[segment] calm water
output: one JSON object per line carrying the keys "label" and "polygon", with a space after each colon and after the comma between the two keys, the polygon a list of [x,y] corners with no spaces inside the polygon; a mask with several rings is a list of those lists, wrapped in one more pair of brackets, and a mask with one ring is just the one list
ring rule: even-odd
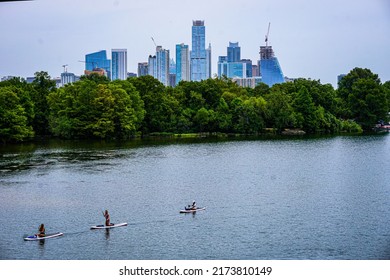
{"label": "calm water", "polygon": [[[121,144],[58,142],[41,145],[28,144],[9,147],[0,147],[0,220],[2,236],[0,240],[0,259],[259,259],[390,259],[390,135],[377,136],[339,137],[309,139],[269,140],[173,142],[169,143],[133,142]],[[47,232],[63,231],[65,236],[42,243],[24,241],[22,237],[36,232],[40,223],[45,223]],[[90,230],[89,226],[105,222],[101,212],[105,209],[109,209],[112,222],[128,222],[129,226],[110,230]],[[179,210],[195,199],[200,206],[206,206],[207,210],[194,214],[179,214]]]}

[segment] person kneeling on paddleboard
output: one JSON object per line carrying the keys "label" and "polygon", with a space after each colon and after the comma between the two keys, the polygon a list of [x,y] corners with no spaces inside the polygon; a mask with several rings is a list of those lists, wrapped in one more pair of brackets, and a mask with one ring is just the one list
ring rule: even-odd
{"label": "person kneeling on paddleboard", "polygon": [[194,200],[191,207],[194,211],[196,208],[197,208],[195,200]]}
{"label": "person kneeling on paddleboard", "polygon": [[44,224],[41,224],[38,230],[39,232],[39,233],[35,235],[39,237],[44,237],[45,235],[45,229]]}
{"label": "person kneeling on paddleboard", "polygon": [[103,213],[104,218],[105,216],[106,221],[105,225],[108,226],[112,225],[110,222],[110,216],[108,212],[108,210],[104,210],[106,211]]}

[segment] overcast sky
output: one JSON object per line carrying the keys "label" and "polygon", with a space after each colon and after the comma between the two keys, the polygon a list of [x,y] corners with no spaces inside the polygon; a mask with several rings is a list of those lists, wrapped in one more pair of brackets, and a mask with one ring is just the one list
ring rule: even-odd
{"label": "overcast sky", "polygon": [[155,53],[155,47],[151,39],[153,37],[158,45],[170,50],[170,56],[175,58],[175,44],[184,43],[191,47],[191,32],[192,20],[204,20],[206,28],[206,42],[212,44],[212,72],[217,73],[217,57],[225,54],[229,41],[238,42],[241,47],[241,57],[251,59],[255,64],[259,57],[259,46],[263,44],[269,21],[271,24],[269,39],[285,75],[292,78],[302,78],[320,79],[322,83],[330,83],[336,86],[338,74],[347,73],[355,67],[369,68],[380,77],[382,82],[390,80],[390,0],[384,0],[216,0],[77,0],[36,0],[24,2],[0,2],[0,78],[8,75],[25,77],[33,76],[36,71],[47,71],[53,77],[58,77],[63,70],[62,65],[68,64],[68,71],[79,75],[83,73],[84,67],[85,54],[102,50],[107,50],[109,54],[113,48],[128,48],[128,72],[137,72],[137,62],[146,62],[149,55]]}

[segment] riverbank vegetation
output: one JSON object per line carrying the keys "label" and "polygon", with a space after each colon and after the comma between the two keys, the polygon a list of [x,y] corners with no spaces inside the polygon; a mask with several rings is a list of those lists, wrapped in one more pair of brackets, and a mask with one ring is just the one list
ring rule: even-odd
{"label": "riverbank vegetation", "polygon": [[229,79],[218,78],[197,82],[182,81],[175,87],[166,87],[157,80],[150,76],[131,78],[124,81],[110,81],[106,78],[98,75],[83,76],[78,82],[57,88],[46,72],[36,72],[34,83],[28,84],[24,79],[16,78],[0,83],[0,141],[4,143],[21,141],[39,136],[52,136],[68,139],[128,139],[136,136],[175,134],[185,135],[214,133],[255,135],[271,131],[276,134],[285,131],[303,131],[310,134],[319,133],[359,132],[370,129],[378,120],[389,121],[390,81],[382,84],[377,76],[368,69],[355,68],[340,81],[338,89],[329,84],[321,84],[318,80],[302,79],[269,87],[265,84],[260,84],[253,89],[240,87]]}

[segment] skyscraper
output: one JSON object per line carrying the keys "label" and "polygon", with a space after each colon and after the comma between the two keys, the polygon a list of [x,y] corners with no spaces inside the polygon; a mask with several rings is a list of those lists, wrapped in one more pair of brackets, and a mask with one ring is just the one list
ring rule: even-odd
{"label": "skyscraper", "polygon": [[271,87],[275,84],[278,83],[284,83],[285,81],[283,73],[279,63],[277,57],[275,57],[273,50],[271,46],[265,45],[267,46],[261,46],[260,49],[260,74],[262,78],[262,82],[266,84]]}
{"label": "skyscraper", "polygon": [[111,67],[112,71],[111,80],[117,80],[117,79],[121,80],[125,80],[127,77],[127,49],[112,49],[112,56]]}
{"label": "skyscraper", "polygon": [[241,52],[238,41],[235,43],[229,42],[229,46],[227,48],[227,62],[237,62],[241,60]]}
{"label": "skyscraper", "polygon": [[156,78],[167,87],[169,84],[169,61],[170,63],[169,56],[169,50],[164,49],[160,46],[157,46],[156,49]]}
{"label": "skyscraper", "polygon": [[148,75],[148,63],[146,62],[140,62],[142,63],[138,63],[138,77],[144,76]]}
{"label": "skyscraper", "polygon": [[227,48],[227,56],[220,56],[218,62],[218,76],[220,77],[225,76],[229,78],[247,78],[252,77],[252,61],[248,59],[241,59],[241,53],[239,43],[233,43],[229,42],[229,46]]}
{"label": "skyscraper", "polygon": [[100,68],[104,70],[105,74],[108,78],[111,78],[111,60],[107,59],[107,54],[105,50],[103,50],[85,55],[85,70],[88,71],[92,71],[97,68]]}
{"label": "skyscraper", "polygon": [[148,59],[148,75],[152,76],[156,78],[157,76],[157,65],[156,65],[157,63],[155,54],[154,56],[150,55]]}
{"label": "skyscraper", "polygon": [[191,67],[190,73],[192,81],[199,81],[204,80],[211,77],[211,65],[210,61],[211,57],[211,45],[207,52],[205,45],[205,30],[204,21],[200,20],[194,20],[192,28],[192,48],[190,57],[191,57]]}
{"label": "skyscraper", "polygon": [[206,50],[206,78],[211,78],[212,76],[212,65],[211,58],[212,60],[211,51],[211,43],[210,43],[208,48]]}
{"label": "skyscraper", "polygon": [[176,47],[176,84],[177,84],[181,81],[189,81],[190,79],[190,65],[189,50],[189,46],[182,43],[183,44],[177,44]]}

